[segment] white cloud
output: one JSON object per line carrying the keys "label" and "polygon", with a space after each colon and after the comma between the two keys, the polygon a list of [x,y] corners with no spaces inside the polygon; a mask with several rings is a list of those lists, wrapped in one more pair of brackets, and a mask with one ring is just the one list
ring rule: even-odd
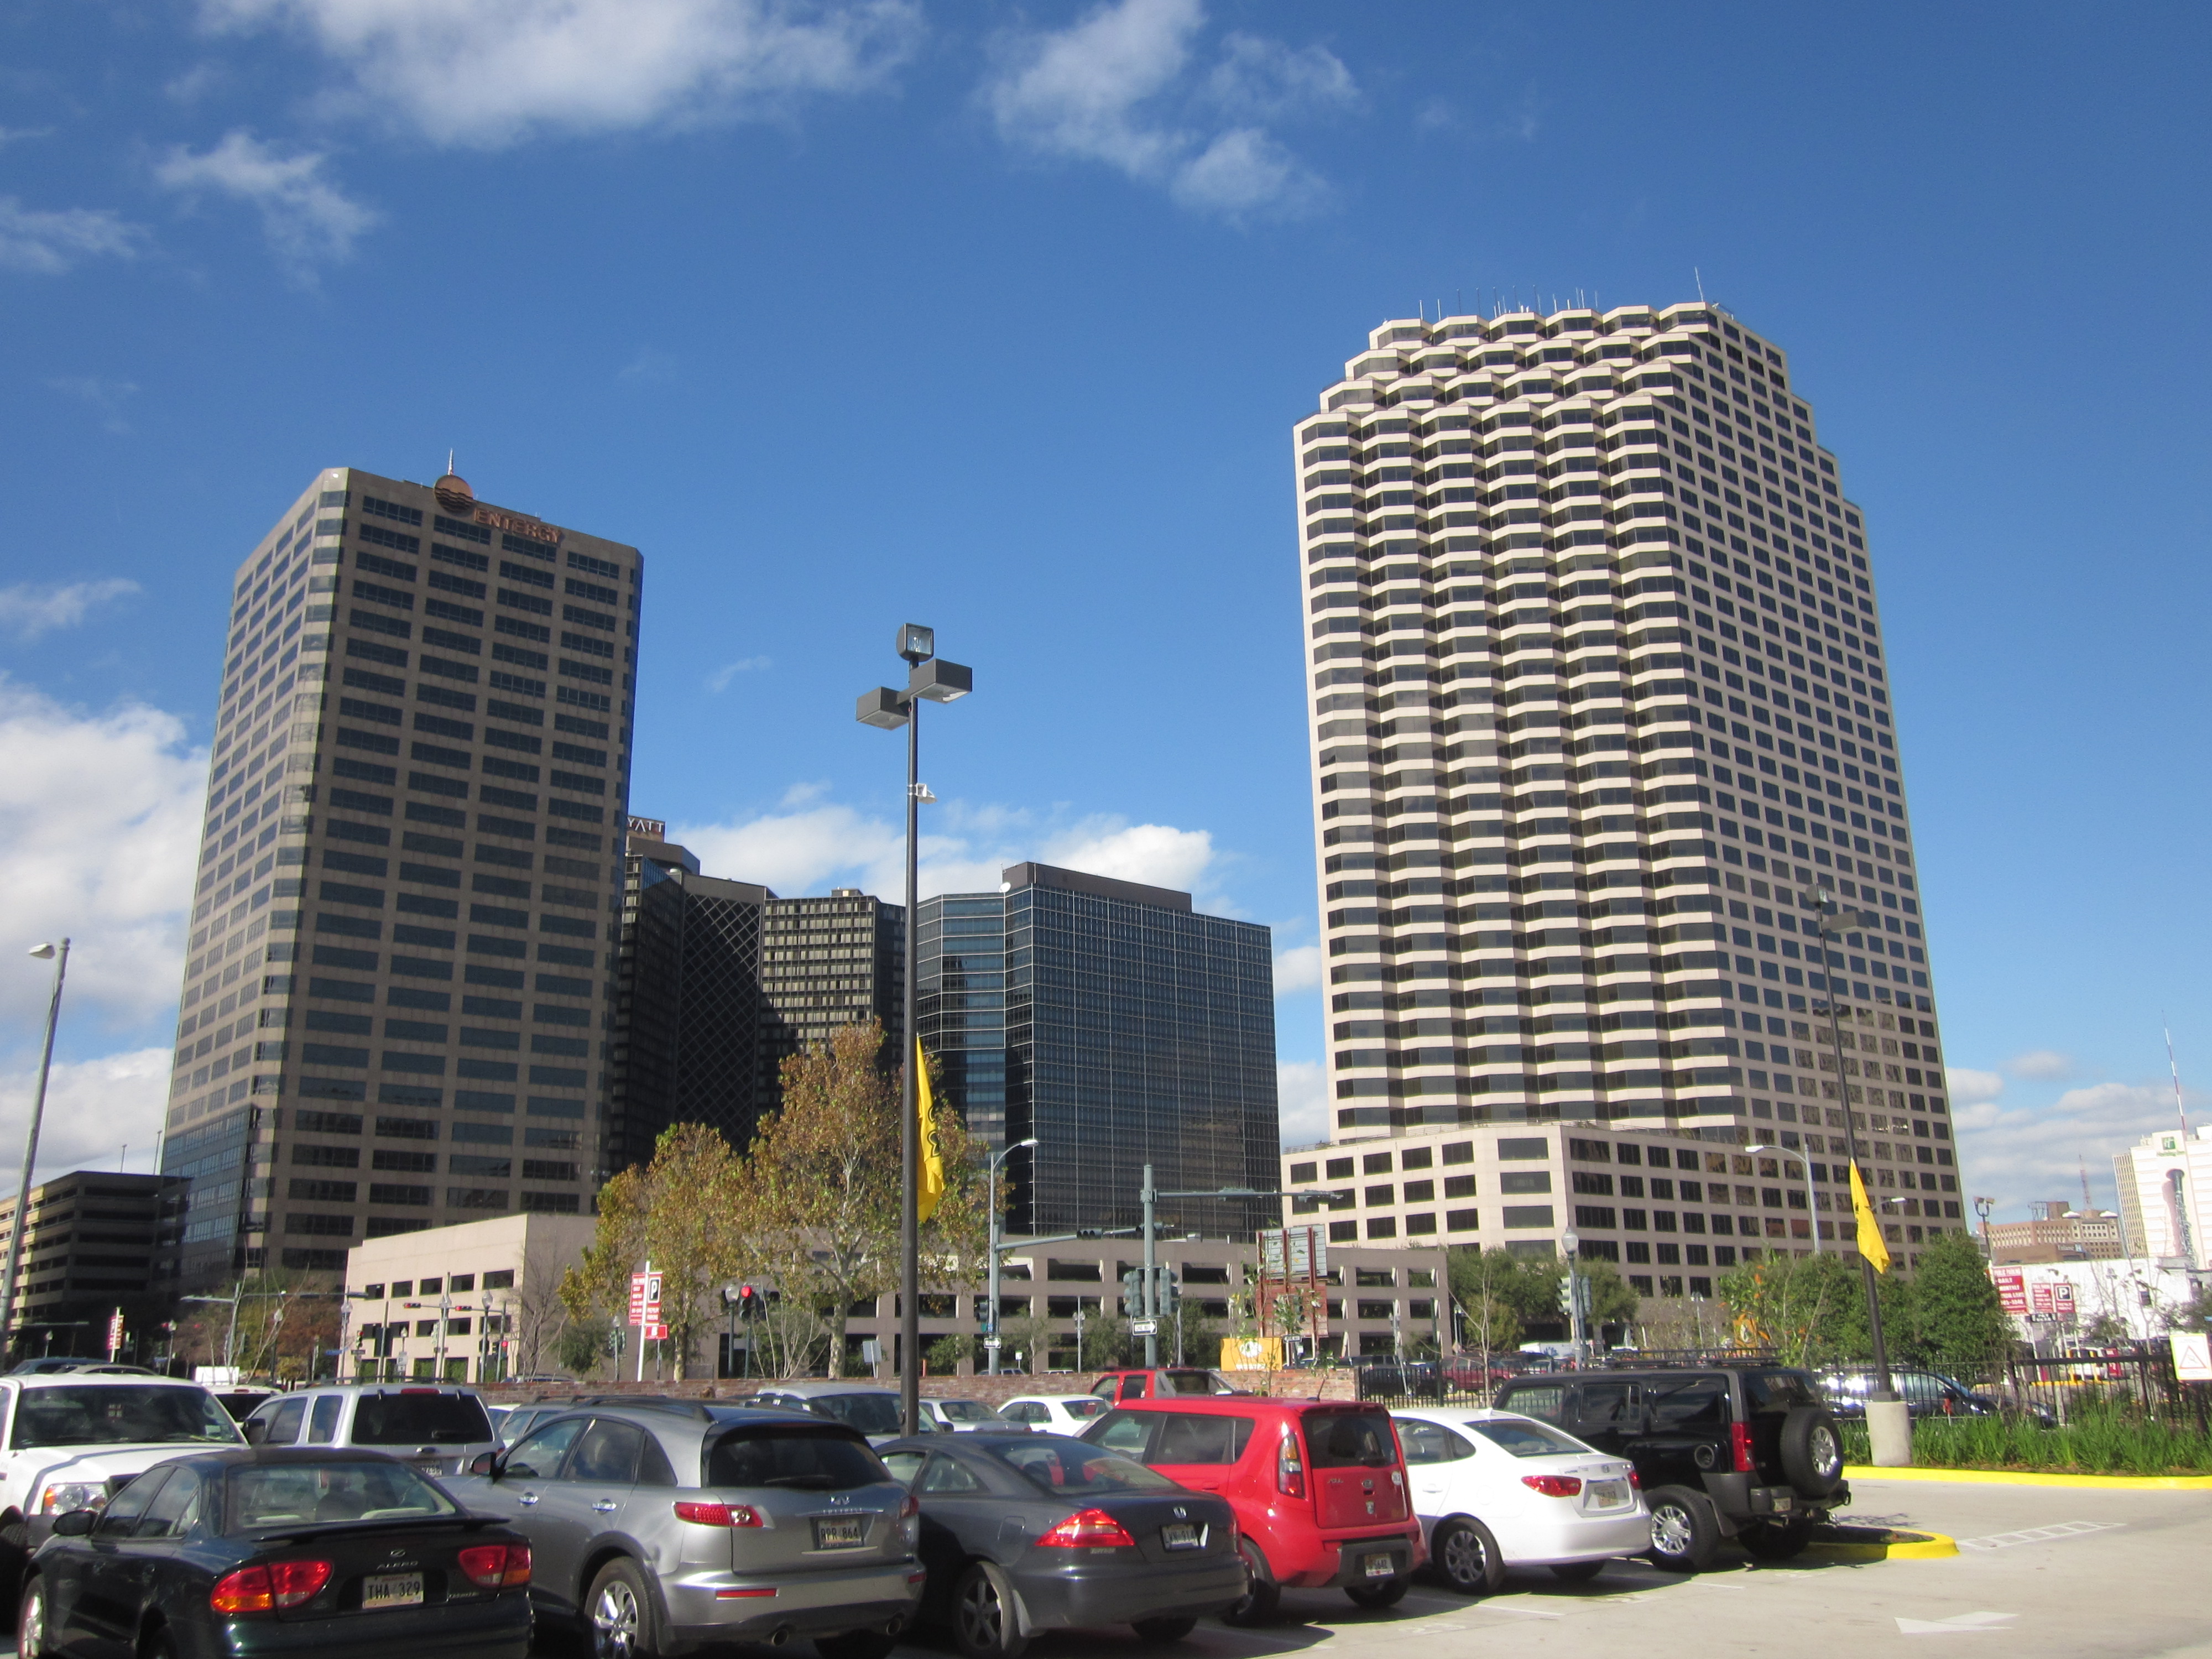
{"label": "white cloud", "polygon": [[[997,890],[1006,866],[1030,860],[1112,878],[1203,894],[1218,857],[1209,832],[1158,824],[1130,824],[1115,816],[1095,815],[1072,821],[1038,819],[1027,812],[953,802],[923,808],[919,858],[920,893],[926,897],[945,892]],[[671,837],[692,850],[709,875],[767,884],[786,896],[849,884],[896,902],[904,891],[903,826],[827,800],[820,785],[802,785],[787,793],[779,810],[730,823],[671,824]]]}
{"label": "white cloud", "polygon": [[635,356],[617,372],[617,378],[623,381],[653,384],[665,383],[673,380],[678,367],[678,360],[672,355],[648,346],[641,348]]}
{"label": "white cloud", "polygon": [[764,671],[772,666],[773,659],[767,656],[756,656],[739,659],[726,665],[708,677],[704,684],[710,691],[719,693],[726,690],[738,674],[746,672]]}
{"label": "white cloud", "polygon": [[323,174],[325,154],[304,152],[289,156],[239,129],[204,153],[195,155],[185,146],[174,146],[154,171],[158,183],[185,194],[208,191],[249,204],[261,214],[264,233],[282,264],[297,276],[304,276],[316,264],[349,258],[356,239],[379,220],[376,212],[350,199]]}
{"label": "white cloud", "polygon": [[2015,1077],[2039,1079],[2058,1079],[2070,1075],[2075,1068],[2072,1057],[2062,1053],[2048,1050],[2035,1050],[2021,1054],[2007,1062],[2005,1069]]}
{"label": "white cloud", "polygon": [[1970,1104],[1995,1100],[2002,1092],[2004,1079],[2002,1073],[1949,1066],[1946,1070],[1948,1081],[1955,1103]]}
{"label": "white cloud", "polygon": [[128,579],[112,578],[58,585],[16,584],[0,589],[0,628],[10,631],[19,641],[28,643],[55,629],[77,625],[94,606],[141,591],[138,584]]}
{"label": "white cloud", "polygon": [[1963,1183],[1972,1193],[1996,1199],[2000,1212],[2017,1213],[2030,1200],[2070,1198],[2077,1193],[2084,1159],[2100,1204],[2112,1201],[2112,1157],[2154,1130],[2172,1125],[2173,1104],[2170,1085],[2158,1081],[2142,1084],[2109,1082],[2069,1090],[2047,1106],[2005,1107],[1991,1097],[1961,1106],[1954,1114]]}
{"label": "white cloud", "polygon": [[1328,1084],[1324,1066],[1319,1061],[1279,1061],[1278,1070],[1279,1139],[1285,1147],[1304,1146],[1328,1139],[1331,1127]]}
{"label": "white cloud", "polygon": [[1141,182],[1162,185],[1183,205],[1238,220],[1261,213],[1285,215],[1309,210],[1326,194],[1322,182],[1263,130],[1247,122],[1209,132],[1208,104],[1241,116],[1278,116],[1349,101],[1356,94],[1343,64],[1318,46],[1299,52],[1243,34],[1229,38],[1224,55],[1202,86],[1189,85],[1193,44],[1206,19],[1200,0],[1118,0],[1097,7],[1066,29],[1009,34],[998,43],[998,67],[981,94],[1004,139],[1043,155],[1103,162]]}
{"label": "white cloud", "polygon": [[541,130],[595,133],[679,121],[777,115],[800,94],[859,92],[878,85],[911,53],[922,29],[915,0],[204,0],[204,13],[216,27],[285,27],[306,36],[354,74],[362,108],[392,111],[436,143],[482,147],[506,146]]}
{"label": "white cloud", "polygon": [[64,1027],[78,1024],[94,1009],[118,1025],[159,1014],[179,994],[185,915],[190,899],[208,757],[187,749],[183,723],[169,714],[137,704],[93,715],[64,707],[33,690],[0,679],[0,890],[9,895],[9,944],[0,949],[0,1014],[22,1030],[43,1018],[52,969],[19,953],[40,939],[73,936]]}
{"label": "white cloud", "polygon": [[145,234],[142,228],[126,222],[112,210],[82,209],[48,210],[25,208],[17,198],[0,195],[0,268],[46,275],[60,274],[84,258],[104,256],[134,258]]}
{"label": "white cloud", "polygon": [[[52,1068],[41,1126],[40,1153],[34,1179],[43,1180],[80,1168],[115,1169],[126,1145],[129,1169],[143,1174],[151,1170],[156,1136],[164,1117],[172,1054],[168,1048],[155,1047],[70,1062],[57,1061]],[[36,1081],[35,1053],[29,1064],[0,1077],[0,1146],[9,1149],[5,1194],[12,1200]]]}
{"label": "white cloud", "polygon": [[122,415],[125,404],[141,390],[135,382],[106,380],[91,375],[50,378],[46,383],[49,388],[80,400],[103,416],[103,429],[118,434],[131,430]]}
{"label": "white cloud", "polygon": [[1320,988],[1322,982],[1323,955],[1319,944],[1278,949],[1274,959],[1274,988],[1278,996]]}

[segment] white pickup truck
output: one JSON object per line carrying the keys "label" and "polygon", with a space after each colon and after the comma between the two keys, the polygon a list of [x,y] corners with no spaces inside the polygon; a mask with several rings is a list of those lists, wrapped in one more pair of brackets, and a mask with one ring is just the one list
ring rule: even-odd
{"label": "white pickup truck", "polygon": [[100,1507],[133,1475],[182,1452],[240,1443],[242,1437],[225,1409],[206,1389],[196,1383],[154,1376],[64,1372],[0,1376],[0,1600],[12,1604],[27,1554],[48,1534],[54,1517],[69,1510]]}

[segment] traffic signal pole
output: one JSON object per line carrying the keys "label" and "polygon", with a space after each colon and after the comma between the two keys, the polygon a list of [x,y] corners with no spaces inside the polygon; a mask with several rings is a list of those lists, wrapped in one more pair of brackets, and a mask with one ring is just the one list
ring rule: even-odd
{"label": "traffic signal pole", "polygon": [[1154,1212],[1155,1190],[1153,1167],[1149,1162],[1144,1166],[1142,1191],[1143,1284],[1141,1307],[1152,1327],[1145,1335],[1145,1364],[1148,1370],[1158,1365],[1157,1324],[1159,1311],[1156,1268]]}

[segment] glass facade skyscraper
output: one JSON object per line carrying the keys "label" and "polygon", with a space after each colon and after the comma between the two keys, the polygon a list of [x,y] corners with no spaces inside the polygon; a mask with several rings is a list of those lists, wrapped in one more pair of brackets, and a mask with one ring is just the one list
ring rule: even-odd
{"label": "glass facade skyscraper", "polygon": [[[1000,893],[945,895],[922,902],[916,926],[917,1019],[923,1042],[939,1068],[940,1096],[984,1141],[997,1146],[1036,1136],[1040,1146],[1006,1163],[1012,1189],[1008,1225],[1018,1231],[1130,1226],[1139,1219],[1142,1167],[1149,1162],[1162,1191],[1275,1187],[1278,1136],[1271,933],[1266,927],[1194,913],[1189,895],[1027,862],[1007,868]],[[1265,1224],[1278,1206],[1268,1200],[1164,1200],[1158,1207],[1164,1231],[1243,1234]]]}

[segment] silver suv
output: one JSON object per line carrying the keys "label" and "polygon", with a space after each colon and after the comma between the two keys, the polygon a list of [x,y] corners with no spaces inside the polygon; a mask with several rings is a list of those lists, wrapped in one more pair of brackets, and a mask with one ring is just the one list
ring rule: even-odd
{"label": "silver suv", "polygon": [[368,1449],[395,1456],[434,1476],[460,1474],[483,1453],[497,1449],[501,1442],[478,1396],[471,1389],[450,1384],[394,1382],[317,1387],[272,1397],[253,1410],[242,1426],[251,1443],[272,1447],[300,1445]]}
{"label": "silver suv", "polygon": [[918,1557],[918,1506],[855,1428],[776,1410],[676,1401],[632,1400],[585,1405],[535,1425],[509,1450],[477,1457],[469,1476],[445,1483],[468,1509],[506,1519],[529,1537],[534,1554],[532,1593],[546,1613],[580,1620],[599,1659],[645,1659],[731,1643],[811,1638],[823,1659],[884,1659],[918,1602],[926,1574]]}

